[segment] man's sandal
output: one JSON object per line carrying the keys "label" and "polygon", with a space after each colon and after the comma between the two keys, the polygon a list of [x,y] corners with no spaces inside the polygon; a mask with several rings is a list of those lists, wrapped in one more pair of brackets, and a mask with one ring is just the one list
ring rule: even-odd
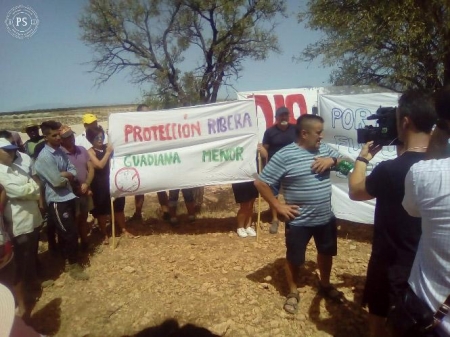
{"label": "man's sandal", "polygon": [[299,293],[298,292],[294,292],[287,295],[286,300],[283,307],[285,311],[291,314],[295,314],[298,310],[298,306],[300,301]]}
{"label": "man's sandal", "polygon": [[319,294],[320,294],[324,297],[333,301],[337,303],[344,303],[344,299],[345,299],[343,292],[339,291],[333,286],[332,285],[324,286],[319,283],[318,287],[319,289]]}

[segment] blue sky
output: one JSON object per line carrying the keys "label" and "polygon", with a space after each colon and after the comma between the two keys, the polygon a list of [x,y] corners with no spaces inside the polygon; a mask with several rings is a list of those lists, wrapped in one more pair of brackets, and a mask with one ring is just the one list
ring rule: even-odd
{"label": "blue sky", "polygon": [[[92,58],[92,50],[79,39],[81,33],[78,27],[78,19],[87,1],[83,0],[0,0],[0,73],[2,77],[0,84],[0,112],[53,108],[137,103],[141,102],[143,93],[148,87],[141,87],[130,83],[126,72],[116,75],[99,88],[94,85],[96,75],[87,73],[91,67],[87,64]],[[294,13],[304,1],[288,0],[289,19],[280,19],[280,24],[277,28],[282,54],[271,54],[267,60],[262,62],[249,61],[244,63],[244,69],[239,80],[232,83],[234,88],[239,91],[245,91],[290,88],[306,86],[323,86],[328,84],[330,69],[321,67],[318,61],[310,63],[297,63],[292,60],[307,44],[320,38],[320,34],[307,30],[297,23]],[[9,11],[17,5],[31,6],[39,17],[39,25],[35,34],[28,39],[18,39],[10,35],[4,22]],[[221,97],[235,98],[234,90],[230,89],[221,91]]]}

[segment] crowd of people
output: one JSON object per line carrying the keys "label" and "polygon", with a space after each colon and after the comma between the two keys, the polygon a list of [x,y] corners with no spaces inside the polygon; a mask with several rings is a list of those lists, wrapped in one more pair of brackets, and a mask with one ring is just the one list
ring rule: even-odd
{"label": "crowd of people", "polygon": [[[450,303],[450,155],[448,148],[450,133],[450,87],[446,87],[432,97],[415,90],[406,91],[399,99],[396,115],[398,141],[397,158],[379,163],[367,176],[367,166],[382,147],[373,141],[363,145],[348,179],[350,199],[358,201],[376,199],[372,253],[369,261],[362,305],[369,307],[369,336],[410,336],[404,325],[401,330],[390,318],[402,308],[408,311],[404,299],[414,297],[427,311],[430,321],[420,336],[450,336],[450,318],[448,314]],[[30,139],[23,145],[11,132],[0,130],[0,282],[13,292],[17,303],[19,316],[29,314],[28,304],[31,289],[40,287],[37,276],[39,235],[43,222],[47,223],[48,249],[53,252],[59,251],[66,261],[66,270],[75,280],[88,280],[89,276],[79,262],[79,251],[89,248],[88,214],[95,217],[105,245],[109,243],[107,223],[112,211],[109,189],[109,165],[114,150],[107,140],[107,135],[93,114],[84,114],[83,119],[85,131],[76,137],[70,126],[54,121],[46,121],[39,125],[31,124],[24,128]],[[308,243],[313,237],[316,246],[319,277],[317,288],[321,295],[339,305],[346,302],[345,295],[329,282],[334,258],[338,252],[336,219],[332,211],[330,173],[346,158],[323,142],[324,121],[319,115],[301,115],[295,124],[289,124],[289,109],[280,106],[275,113],[275,125],[267,129],[255,153],[261,172],[255,181],[233,184],[232,189],[239,208],[236,218],[237,234],[241,238],[257,236],[253,224],[255,200],[259,193],[270,205],[272,216],[269,232],[276,235],[281,220],[285,222],[286,261],[285,270],[289,292],[282,308],[293,315],[299,310],[300,296],[295,277],[303,264]],[[180,190],[157,192],[163,219],[175,226],[180,225],[176,212]],[[123,197],[114,199],[114,216],[121,235],[133,237],[127,228],[124,212],[125,201]],[[197,208],[194,189],[181,189],[190,222],[195,221]],[[135,212],[130,220],[142,220],[143,195],[135,195]],[[148,106],[140,105],[137,111],[148,111]],[[277,198],[281,190],[285,203]]]}
{"label": "crowd of people", "polygon": [[[35,290],[41,288],[38,275],[39,264],[38,251],[40,232],[45,222],[49,251],[60,254],[66,262],[65,270],[76,280],[85,280],[90,279],[80,263],[79,251],[88,249],[88,213],[91,212],[96,218],[104,239],[103,243],[107,244],[106,221],[111,212],[109,192],[109,163],[112,153],[112,148],[105,144],[105,132],[98,126],[96,117],[91,114],[85,114],[83,120],[86,132],[76,137],[70,126],[51,120],[38,125],[34,124],[27,125],[24,130],[30,138],[24,144],[10,132],[5,130],[0,131],[0,190],[1,194],[0,207],[0,282],[13,291],[17,304],[17,316],[28,317],[30,313],[30,307],[34,302]],[[125,229],[125,217],[123,212],[124,198],[116,198],[115,209],[116,222],[123,235],[132,235]]]}

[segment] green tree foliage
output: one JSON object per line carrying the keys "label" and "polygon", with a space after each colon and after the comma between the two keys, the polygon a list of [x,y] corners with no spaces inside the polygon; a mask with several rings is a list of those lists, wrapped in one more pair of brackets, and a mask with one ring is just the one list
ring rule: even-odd
{"label": "green tree foliage", "polygon": [[336,67],[331,76],[331,82],[336,85],[373,84],[399,91],[408,88],[415,88],[433,90],[450,83],[450,0],[390,0],[384,1],[362,0],[309,0],[306,11],[299,13],[299,22],[305,22],[308,28],[322,31],[325,35],[324,39],[309,45],[298,59],[308,61],[320,56],[324,65]]}
{"label": "green tree foliage", "polygon": [[269,53],[279,51],[277,36],[274,33],[277,15],[285,13],[285,0],[90,0],[79,22],[82,32],[81,39],[94,49],[93,66],[92,71],[98,74],[97,84],[104,83],[112,76],[125,69],[131,69],[131,78],[134,83],[150,83],[152,87],[150,100],[158,100],[165,107],[215,102],[221,85],[228,85],[231,78],[238,78],[241,71],[243,61],[247,59],[260,60],[266,59]]}

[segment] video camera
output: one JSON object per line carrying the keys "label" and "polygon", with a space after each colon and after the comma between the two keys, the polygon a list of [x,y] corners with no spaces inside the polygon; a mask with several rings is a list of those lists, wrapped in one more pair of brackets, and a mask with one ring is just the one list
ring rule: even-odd
{"label": "video camera", "polygon": [[367,120],[377,120],[378,126],[366,126],[363,128],[357,130],[357,143],[366,143],[370,141],[374,141],[374,145],[378,145],[385,146],[402,144],[398,139],[396,124],[396,107],[380,107],[376,112],[376,113],[368,117]]}

